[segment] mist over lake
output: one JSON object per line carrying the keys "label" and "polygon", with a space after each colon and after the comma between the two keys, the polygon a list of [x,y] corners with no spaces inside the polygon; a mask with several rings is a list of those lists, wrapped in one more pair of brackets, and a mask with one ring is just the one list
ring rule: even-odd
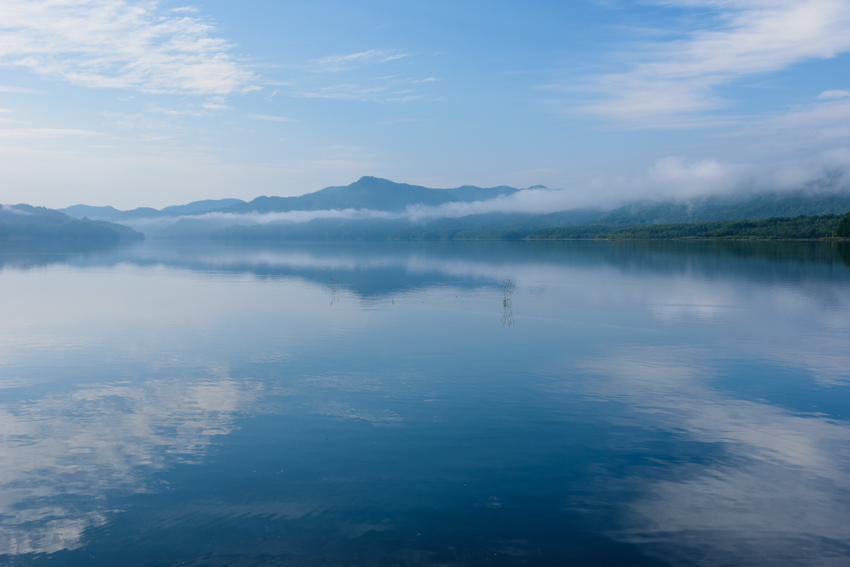
{"label": "mist over lake", "polygon": [[0,249],[0,293],[3,298],[0,349],[0,565],[845,565],[850,551],[850,350],[850,244],[843,242],[347,242],[239,243],[148,241],[115,245],[9,246]]}

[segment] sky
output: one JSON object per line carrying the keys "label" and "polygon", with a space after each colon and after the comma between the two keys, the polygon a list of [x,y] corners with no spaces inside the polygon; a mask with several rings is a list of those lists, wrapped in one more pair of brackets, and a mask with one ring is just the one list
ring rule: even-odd
{"label": "sky", "polygon": [[620,203],[633,198],[684,199],[709,194],[735,194],[772,190],[843,190],[850,187],[850,0],[594,0],[506,2],[258,1],[3,0],[0,4],[0,202],[62,207],[75,204],[159,207],[210,198],[298,195],[371,175],[429,187],[542,185],[564,190],[548,208]]}

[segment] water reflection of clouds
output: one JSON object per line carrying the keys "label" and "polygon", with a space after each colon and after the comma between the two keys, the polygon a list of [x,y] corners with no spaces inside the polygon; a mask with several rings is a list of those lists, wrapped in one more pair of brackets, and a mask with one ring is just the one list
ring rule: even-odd
{"label": "water reflection of clouds", "polygon": [[703,319],[713,319],[729,313],[738,299],[728,289],[724,289],[715,282],[702,281],[691,278],[674,278],[672,282],[665,282],[664,291],[651,299],[647,302],[650,309],[657,318],[664,320]]}
{"label": "water reflection of clouds", "polygon": [[[319,310],[327,274],[293,286],[294,280],[324,271],[376,272],[396,268],[410,291],[446,281],[496,286],[508,277],[521,283],[524,314],[580,322],[589,342],[616,340],[593,332],[595,323],[676,331],[676,336],[629,334],[629,341],[669,341],[711,345],[709,349],[640,349],[588,363],[585,369],[602,378],[600,398],[623,400],[641,413],[640,424],[722,449],[727,460],[674,465],[664,479],[653,473],[637,478],[640,496],[625,511],[619,538],[656,550],[661,558],[709,564],[742,564],[758,555],[775,564],[817,564],[803,554],[808,546],[830,565],[825,548],[848,551],[850,465],[848,428],[842,423],[816,416],[803,417],[768,404],[739,400],[707,386],[718,358],[778,362],[785,367],[803,369],[822,383],[847,384],[850,355],[846,348],[850,299],[844,279],[826,276],[800,282],[793,278],[749,279],[733,269],[666,271],[642,265],[628,269],[603,260],[572,265],[569,259],[442,256],[411,250],[389,254],[351,256],[330,246],[327,253],[242,251],[187,257],[183,263],[116,266],[99,279],[89,269],[54,266],[37,274],[49,292],[30,290],[33,281],[16,272],[4,271],[3,291],[30,300],[6,311],[0,334],[0,363],[7,363],[28,348],[46,353],[96,342],[116,365],[141,360],[148,365],[193,367],[209,363],[197,359],[189,331],[251,328],[243,337],[215,331],[211,351],[218,361],[248,351],[252,362],[278,361],[322,342],[332,320],[334,337],[355,342],[366,325],[381,326],[393,321],[384,314],[365,316],[363,296],[353,297],[351,312]],[[154,489],[149,474],[176,461],[198,461],[214,437],[231,432],[234,414],[253,402],[257,393],[254,387],[221,377],[212,379],[101,384],[0,409],[0,553],[53,551],[78,547],[85,529],[105,523],[112,512],[98,508],[97,497],[112,489],[140,492]],[[310,412],[341,420],[363,420],[379,427],[410,420],[403,404],[375,405],[374,394],[386,390],[433,398],[426,380],[353,373],[316,376],[285,384]],[[248,516],[254,509],[293,518],[309,513],[307,504],[267,508],[260,502],[220,512]],[[121,314],[121,329],[132,328],[145,340],[100,339],[119,326],[100,325],[116,312]],[[286,286],[257,285],[251,274],[265,275],[264,266],[285,267]],[[7,388],[35,383],[39,377],[0,377]],[[209,278],[220,269],[237,277]],[[62,495],[84,497],[73,504]],[[435,304],[444,292],[438,289],[432,295]],[[346,394],[369,392],[361,399]],[[91,330],[79,325],[93,320]]]}
{"label": "water reflection of clouds", "polygon": [[604,388],[606,398],[624,400],[641,413],[641,422],[679,435],[684,433],[694,442],[721,445],[729,462],[687,463],[667,471],[667,478],[652,480],[652,474],[640,482],[638,497],[623,514],[623,529],[615,537],[644,546],[667,560],[691,561],[707,565],[748,564],[841,565],[850,549],[850,493],[850,428],[844,423],[815,416],[800,416],[768,404],[733,399],[705,385],[712,372],[707,352],[698,350],[649,348],[589,362],[585,369],[603,378],[595,387]]}
{"label": "water reflection of clouds", "polygon": [[259,387],[222,377],[209,379],[100,384],[0,408],[0,463],[0,554],[51,552],[79,547],[83,533],[87,528],[104,524],[110,512],[99,508],[98,502],[107,490],[123,490],[133,494],[155,490],[150,481],[151,473],[176,461],[191,462],[201,458],[216,435],[227,435],[232,429],[235,412],[246,409],[257,397]]}
{"label": "water reflection of clouds", "polygon": [[329,416],[344,419],[351,419],[367,421],[375,425],[392,425],[402,421],[404,419],[394,412],[388,409],[379,410],[359,409],[345,403],[335,401],[331,401],[318,405],[317,412],[321,415]]}
{"label": "water reflection of clouds", "polygon": [[841,282],[827,280],[803,285],[763,285],[755,287],[742,284],[733,278],[688,276],[671,278],[649,277],[628,278],[623,286],[609,286],[605,290],[612,297],[618,297],[617,289],[627,290],[635,304],[646,305],[652,317],[661,322],[678,325],[688,332],[710,331],[720,339],[726,358],[736,355],[744,359],[754,358],[774,361],[782,366],[804,370],[822,384],[845,384],[849,382],[850,354],[846,348],[846,333],[850,328],[850,296]]}
{"label": "water reflection of clouds", "polygon": [[[444,279],[491,282],[494,287],[507,278],[517,282],[523,293],[526,318],[542,313],[547,317],[575,318],[578,310],[597,312],[593,320],[600,321],[616,312],[623,316],[645,309],[654,320],[670,324],[687,324],[689,332],[701,332],[709,328],[690,325],[696,322],[721,330],[728,343],[725,348],[744,357],[756,356],[810,372],[820,382],[826,384],[846,383],[850,355],[841,343],[845,332],[850,328],[850,299],[844,279],[834,277],[805,277],[809,268],[804,266],[796,273],[792,268],[784,277],[770,277],[753,285],[736,271],[694,269],[699,265],[700,256],[691,257],[688,269],[668,273],[650,262],[640,270],[630,263],[627,270],[606,261],[602,255],[596,263],[573,263],[574,258],[568,254],[522,260],[512,256],[502,259],[497,256],[465,258],[461,255],[439,256],[440,248],[392,248],[376,255],[344,255],[331,246],[321,252],[253,250],[236,252],[230,251],[207,259],[221,267],[269,265],[297,270],[319,269],[358,272],[396,268],[413,277],[433,273]],[[553,309],[552,294],[559,297],[560,312]],[[746,263],[741,259],[728,259],[728,266]],[[610,309],[613,304],[623,306],[618,310]]]}
{"label": "water reflection of clouds", "polygon": [[[850,382],[850,353],[846,353],[846,337],[827,338],[819,337],[816,341],[820,343],[820,347],[823,351],[813,349],[804,344],[779,344],[764,356],[792,368],[798,368],[809,372],[818,383],[827,386],[847,386]],[[793,343],[789,339],[788,343]]]}

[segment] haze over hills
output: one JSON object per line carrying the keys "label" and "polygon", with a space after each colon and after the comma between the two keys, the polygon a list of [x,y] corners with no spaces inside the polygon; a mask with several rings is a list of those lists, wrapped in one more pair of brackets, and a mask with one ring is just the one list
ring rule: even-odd
{"label": "haze over hills", "polygon": [[98,242],[104,243],[124,241],[144,240],[144,235],[125,226],[100,220],[76,219],[59,211],[20,204],[18,205],[3,205],[0,209],[0,242],[52,240]]}
{"label": "haze over hills", "polygon": [[222,212],[235,213],[257,212],[261,213],[303,210],[331,210],[362,209],[391,212],[402,212],[410,205],[437,206],[452,202],[467,202],[482,201],[518,192],[518,189],[504,186],[489,188],[466,186],[450,189],[434,189],[394,182],[384,179],[366,176],[347,186],[336,186],[328,187],[312,193],[294,197],[259,197],[247,203],[238,203],[225,208]]}
{"label": "haze over hills", "polygon": [[126,211],[122,211],[110,206],[98,206],[76,205],[59,210],[70,216],[81,219],[88,218],[117,221],[199,214],[224,208],[245,201],[232,199],[206,200],[198,201],[183,205],[170,206],[159,210],[147,207],[142,207]]}
{"label": "haze over hills", "polygon": [[710,196],[683,201],[636,201],[611,209],[570,207],[566,191],[537,186],[525,189],[502,186],[491,188],[466,186],[450,189],[435,189],[400,183],[374,177],[364,177],[347,186],[334,186],[296,197],[260,197],[248,202],[236,199],[206,200],[157,210],[148,208],[120,211],[111,207],[74,206],[63,210],[69,215],[123,223],[154,238],[175,239],[205,239],[294,240],[415,238],[434,239],[478,238],[525,238],[540,230],[579,227],[559,234],[563,237],[592,237],[633,226],[681,223],[752,220],[803,215],[840,215],[850,211],[850,193],[777,192],[733,197]]}

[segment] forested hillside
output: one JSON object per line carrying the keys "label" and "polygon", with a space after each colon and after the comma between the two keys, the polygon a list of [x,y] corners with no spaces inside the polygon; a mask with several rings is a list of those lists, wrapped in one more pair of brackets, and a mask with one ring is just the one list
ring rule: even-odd
{"label": "forested hillside", "polygon": [[850,237],[850,213],[843,216],[836,215],[804,216],[755,220],[641,225],[624,228],[614,228],[609,225],[595,224],[537,229],[522,226],[522,222],[515,219],[492,225],[485,223],[476,227],[466,227],[449,219],[418,225],[406,220],[387,220],[383,219],[361,220],[317,219],[311,222],[231,227],[214,233],[212,238],[220,240],[533,240],[608,239],[821,239],[831,237]]}
{"label": "forested hillside", "polygon": [[785,239],[789,240],[802,239],[820,239],[837,236],[841,237],[850,236],[850,213],[842,217],[837,215],[807,216],[802,215],[797,217],[739,221],[724,221],[701,223],[681,223],[638,226],[620,230],[604,235],[607,239]]}

